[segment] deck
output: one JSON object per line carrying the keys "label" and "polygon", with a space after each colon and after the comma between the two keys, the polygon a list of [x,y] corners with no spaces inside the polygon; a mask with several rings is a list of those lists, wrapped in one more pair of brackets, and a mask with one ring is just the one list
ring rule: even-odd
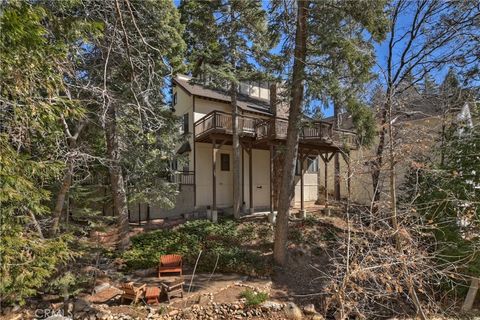
{"label": "deck", "polygon": [[[334,129],[332,123],[320,120],[311,120],[309,121],[303,121],[300,133],[300,144],[311,146],[315,148],[336,149],[356,149],[358,145],[356,134],[351,131],[338,129]],[[274,118],[264,119],[241,115],[238,115],[238,132],[240,137],[249,140],[258,146],[262,145],[266,146],[270,143],[281,143],[286,141],[288,126],[288,120],[279,118]],[[233,131],[232,120],[232,115],[221,111],[212,111],[194,123],[194,133],[196,142],[211,142],[211,136],[231,136]]]}

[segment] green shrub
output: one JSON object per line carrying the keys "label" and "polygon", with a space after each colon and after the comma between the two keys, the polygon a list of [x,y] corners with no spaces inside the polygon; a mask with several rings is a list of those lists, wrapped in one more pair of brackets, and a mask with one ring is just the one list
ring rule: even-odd
{"label": "green shrub", "polygon": [[241,297],[246,299],[246,305],[249,306],[255,306],[259,305],[268,299],[268,294],[265,292],[257,292],[250,289],[247,289],[240,294]]}
{"label": "green shrub", "polygon": [[270,268],[258,253],[245,249],[244,242],[251,239],[252,228],[239,228],[239,223],[228,219],[222,219],[217,223],[213,223],[207,220],[190,221],[172,230],[160,230],[142,234],[132,238],[132,247],[122,255],[127,267],[131,269],[139,269],[157,267],[160,255],[176,253],[182,255],[185,263],[190,266],[195,265],[200,249],[202,254],[196,269],[201,272],[211,272],[217,263],[217,272],[236,272],[251,275],[265,275],[270,272]]}

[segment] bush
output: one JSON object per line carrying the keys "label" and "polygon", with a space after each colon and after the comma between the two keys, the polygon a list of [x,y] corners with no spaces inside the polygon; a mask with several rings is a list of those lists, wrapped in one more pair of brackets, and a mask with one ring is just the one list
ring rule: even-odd
{"label": "bush", "polygon": [[235,272],[253,275],[264,275],[269,273],[269,267],[257,253],[246,250],[243,243],[250,239],[251,228],[239,228],[239,224],[233,220],[225,219],[215,223],[205,220],[190,221],[172,230],[160,230],[142,234],[132,238],[132,247],[121,256],[129,269],[139,269],[157,267],[160,255],[176,253],[182,255],[185,263],[193,267],[201,249],[202,254],[197,267],[198,271],[211,272],[217,263],[217,271],[224,272]]}
{"label": "bush", "polygon": [[241,297],[246,299],[246,305],[249,306],[255,306],[259,305],[268,299],[268,294],[265,292],[257,292],[250,289],[247,289],[240,294]]}

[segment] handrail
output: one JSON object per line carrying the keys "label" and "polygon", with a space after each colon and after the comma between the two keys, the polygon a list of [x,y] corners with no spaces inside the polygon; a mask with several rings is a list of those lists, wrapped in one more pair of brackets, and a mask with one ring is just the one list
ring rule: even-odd
{"label": "handrail", "polygon": [[177,171],[172,174],[172,182],[182,185],[191,185],[195,184],[195,172],[193,171]]}
{"label": "handrail", "polygon": [[[357,143],[355,131],[334,128],[333,123],[322,120],[302,120],[302,128],[300,132],[300,139],[313,141],[319,139],[325,143],[341,144],[346,145],[356,145]],[[286,139],[288,128],[288,120],[283,118],[273,117],[266,119],[258,118],[242,115],[238,115],[238,133],[253,136],[257,139]],[[221,130],[221,132],[231,134],[233,130],[231,114],[220,110],[215,110],[207,114],[194,123],[194,128],[196,137],[211,130]]]}
{"label": "handrail", "polygon": [[[215,129],[222,129],[228,131],[233,130],[232,119],[232,114],[225,112],[216,110],[207,114],[199,120],[195,122],[194,126],[195,130],[195,137],[207,131]],[[256,125],[259,119],[250,116],[238,115],[238,129],[239,133],[255,134]]]}

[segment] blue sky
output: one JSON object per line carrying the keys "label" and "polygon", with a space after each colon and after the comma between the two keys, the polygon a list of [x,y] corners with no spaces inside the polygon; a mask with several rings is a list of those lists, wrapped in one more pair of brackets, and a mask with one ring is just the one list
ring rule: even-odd
{"label": "blue sky", "polygon": [[[381,68],[378,66],[385,66],[388,50],[388,43],[386,40],[381,43],[374,44],[374,48],[377,58],[377,65],[373,69],[374,72],[380,74]],[[431,75],[436,81],[438,84],[442,81],[449,68],[445,67],[438,70],[432,70]],[[407,15],[405,15],[400,17],[398,25],[400,29],[406,28],[409,24],[412,17]],[[327,107],[322,110],[322,113],[327,117],[332,115],[333,111],[331,107]],[[267,10],[269,4],[268,0],[262,0],[262,4],[263,8]],[[181,0],[173,0],[176,6],[178,6]],[[320,103],[316,101],[313,101],[312,105],[320,105]],[[382,77],[383,76],[379,75],[380,82],[382,82]],[[279,51],[277,49],[273,51]]]}

